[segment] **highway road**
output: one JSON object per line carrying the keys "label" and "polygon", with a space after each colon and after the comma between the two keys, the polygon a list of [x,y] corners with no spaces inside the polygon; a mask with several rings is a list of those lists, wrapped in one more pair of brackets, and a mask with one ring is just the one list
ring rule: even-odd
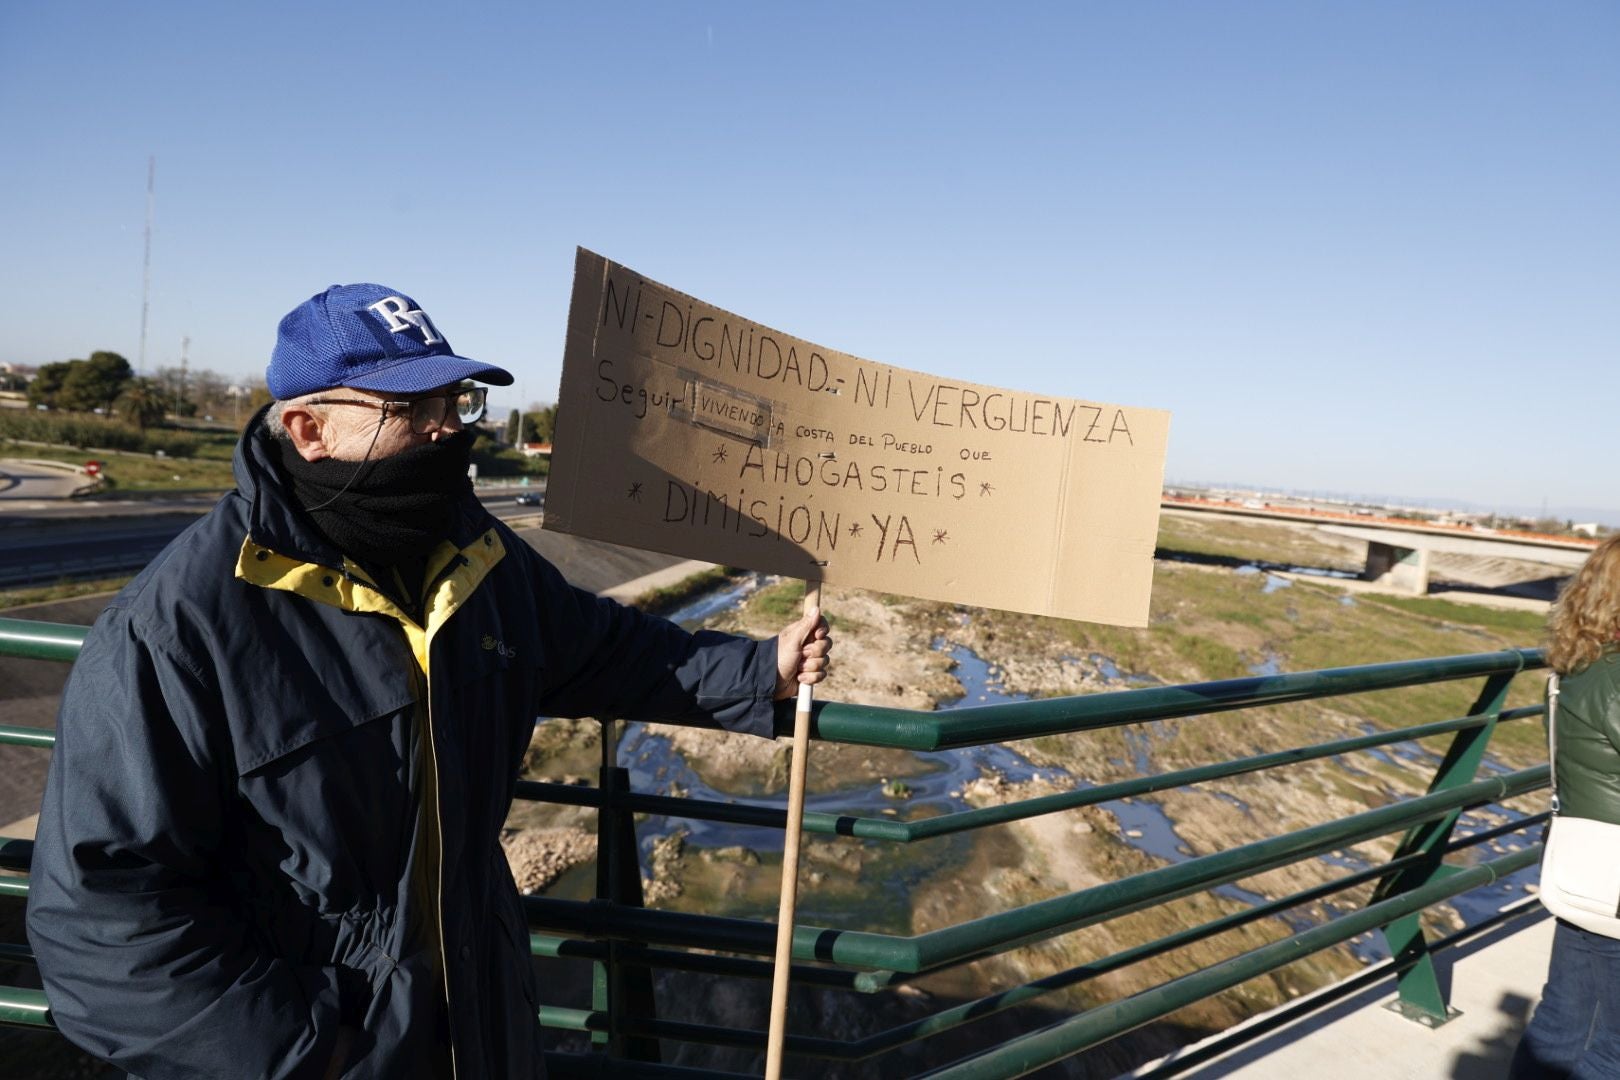
{"label": "highway road", "polygon": [[65,499],[75,491],[91,482],[70,467],[53,467],[47,464],[15,460],[0,460],[0,504],[19,502],[42,502]]}
{"label": "highway road", "polygon": [[[0,589],[75,580],[90,580],[135,573],[218,499],[213,495],[203,498],[180,497],[157,500],[126,501],[61,499],[44,503],[42,509],[35,509],[37,501],[0,503]],[[515,521],[537,518],[541,507],[516,505],[517,489],[493,489],[482,499],[495,516]]]}
{"label": "highway road", "polygon": [[197,517],[196,513],[155,513],[101,520],[89,519],[64,519],[13,525],[0,529],[0,588],[12,588],[71,580],[92,580],[136,572]]}

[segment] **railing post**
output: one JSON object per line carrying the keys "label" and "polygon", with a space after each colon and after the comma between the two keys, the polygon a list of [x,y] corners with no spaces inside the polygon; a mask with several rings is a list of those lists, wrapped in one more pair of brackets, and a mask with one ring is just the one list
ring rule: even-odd
{"label": "railing post", "polygon": [[[631,791],[629,771],[617,765],[618,721],[602,721],[602,760],[598,781],[605,800],[598,814],[598,837],[596,903],[644,907],[639,856],[633,813],[623,807],[623,796]],[[625,943],[609,939],[607,959],[593,962],[593,1010],[609,1016],[609,1032],[592,1031],[592,1044],[615,1058],[652,1062],[661,1061],[657,1039],[622,1034],[628,1018],[655,1019],[656,1011],[650,968],[622,963],[618,958]]]}
{"label": "railing post", "polygon": [[[1437,1027],[1460,1014],[1448,1004],[1445,988],[1441,987],[1421,924],[1421,912],[1401,917],[1382,928],[1399,974],[1397,978],[1398,998],[1387,1007],[1428,1027]],[[1457,731],[1427,791],[1432,794],[1471,783],[1475,778],[1516,671],[1489,676],[1468,714],[1491,716],[1481,727]],[[1420,854],[1427,856],[1416,864],[1380,880],[1368,905],[1445,878],[1458,871],[1442,863],[1442,852],[1462,811],[1454,810],[1439,818],[1414,827],[1405,834],[1391,859]]]}

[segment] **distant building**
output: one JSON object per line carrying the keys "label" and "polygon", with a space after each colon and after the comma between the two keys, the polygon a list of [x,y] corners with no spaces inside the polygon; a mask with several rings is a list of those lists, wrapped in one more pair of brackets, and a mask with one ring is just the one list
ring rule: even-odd
{"label": "distant building", "polygon": [[1589,523],[1576,523],[1571,526],[1571,531],[1575,533],[1595,538],[1606,531],[1604,526],[1600,523],[1594,522]]}
{"label": "distant building", "polygon": [[529,457],[550,456],[552,449],[552,443],[533,442],[520,444],[519,449],[524,456]]}
{"label": "distant building", "polygon": [[20,397],[36,373],[36,368],[32,366],[8,362],[0,362],[0,392],[10,396]]}

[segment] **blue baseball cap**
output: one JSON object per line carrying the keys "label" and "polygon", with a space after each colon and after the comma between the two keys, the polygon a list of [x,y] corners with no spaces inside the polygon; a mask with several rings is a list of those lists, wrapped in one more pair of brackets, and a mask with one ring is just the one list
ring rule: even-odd
{"label": "blue baseball cap", "polygon": [[500,367],[457,356],[441,332],[414,300],[402,293],[376,284],[334,285],[301,304],[280,321],[276,343],[266,373],[267,386],[274,399],[284,400],[339,386],[401,394],[422,393],[463,380],[475,380],[494,385],[511,385],[514,376]]}

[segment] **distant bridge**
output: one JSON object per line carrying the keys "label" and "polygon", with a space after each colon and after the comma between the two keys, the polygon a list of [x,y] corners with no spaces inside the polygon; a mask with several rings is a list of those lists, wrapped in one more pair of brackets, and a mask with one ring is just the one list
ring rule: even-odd
{"label": "distant bridge", "polygon": [[1486,563],[1497,560],[1514,560],[1575,571],[1596,547],[1596,540],[1455,525],[1434,524],[1401,519],[1301,508],[1283,508],[1269,505],[1257,506],[1210,500],[1166,497],[1160,502],[1163,509],[1236,517],[1265,519],[1313,527],[1321,531],[1366,542],[1368,546],[1363,577],[1420,595],[1428,592],[1435,554]]}

